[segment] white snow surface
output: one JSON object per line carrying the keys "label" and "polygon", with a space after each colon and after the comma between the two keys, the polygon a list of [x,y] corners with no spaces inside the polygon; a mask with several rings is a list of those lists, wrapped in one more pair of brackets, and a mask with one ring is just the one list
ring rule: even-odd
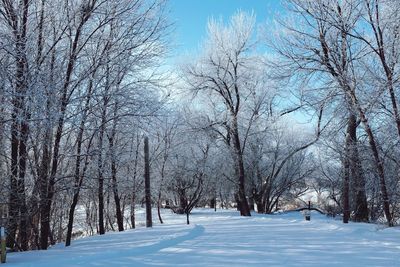
{"label": "white snow surface", "polygon": [[141,228],[119,232],[114,232],[101,236],[88,237],[73,241],[72,246],[67,248],[62,243],[52,247],[47,251],[33,251],[7,254],[7,266],[14,267],[38,266],[42,267],[105,266],[111,267],[118,266],[253,266],[294,266],[298,267],[319,266],[335,266],[364,267],[369,266],[400,267],[400,230],[396,228],[383,228],[373,224],[357,223],[344,224],[339,221],[312,212],[311,221],[305,221],[301,213],[297,212],[275,215],[261,215],[255,214],[251,217],[240,217],[237,211],[197,209],[192,212],[190,225],[186,225],[185,216],[176,215],[164,210],[164,225],[157,224],[150,228]]}

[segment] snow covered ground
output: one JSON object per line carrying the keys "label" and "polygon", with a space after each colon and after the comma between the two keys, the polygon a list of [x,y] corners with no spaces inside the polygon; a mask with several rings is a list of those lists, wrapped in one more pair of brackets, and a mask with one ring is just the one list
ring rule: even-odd
{"label": "snow covered ground", "polygon": [[35,251],[19,253],[10,253],[4,266],[21,267],[35,266],[39,267],[90,266],[218,266],[291,266],[303,267],[312,266],[371,266],[400,267],[400,232],[398,228],[384,229],[371,224],[352,223],[345,225],[338,221],[313,213],[311,221],[305,221],[299,212],[276,215],[255,215],[251,217],[240,217],[236,211],[215,211],[204,209],[196,209],[191,216],[191,225],[185,225],[185,217],[164,212],[165,225],[156,224],[152,229],[141,228],[118,233],[108,233],[104,236],[95,236],[74,241],[71,247],[66,248],[61,244],[53,247],[47,251]]}

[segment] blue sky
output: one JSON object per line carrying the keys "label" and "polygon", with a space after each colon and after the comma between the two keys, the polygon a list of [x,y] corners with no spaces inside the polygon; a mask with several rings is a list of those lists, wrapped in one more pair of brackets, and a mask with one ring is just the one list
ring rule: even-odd
{"label": "blue sky", "polygon": [[226,22],[237,10],[249,11],[248,12],[254,11],[257,17],[257,23],[263,23],[273,19],[276,14],[282,11],[280,0],[170,0],[169,6],[171,13],[170,18],[175,24],[176,32],[175,30],[176,51],[178,54],[182,52],[193,52],[201,43],[203,41],[206,34],[206,25],[209,18],[218,18],[222,17]]}

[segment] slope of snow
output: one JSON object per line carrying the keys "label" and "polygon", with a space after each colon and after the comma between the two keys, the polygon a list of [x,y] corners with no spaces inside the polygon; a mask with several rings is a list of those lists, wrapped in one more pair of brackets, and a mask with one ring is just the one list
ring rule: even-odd
{"label": "slope of snow", "polygon": [[197,208],[191,216],[191,225],[185,225],[185,217],[164,212],[165,225],[156,224],[152,229],[141,228],[118,233],[108,233],[104,236],[89,237],[74,241],[71,247],[65,248],[62,243],[46,251],[35,251],[9,254],[5,266],[16,267],[35,266],[39,267],[90,266],[248,266],[295,266],[299,267],[312,266],[371,266],[400,267],[400,231],[396,228],[378,229],[376,225],[350,223],[346,225],[313,212],[311,221],[305,221],[300,213],[292,213],[277,215],[255,215],[251,217],[240,217],[236,211],[216,211]]}

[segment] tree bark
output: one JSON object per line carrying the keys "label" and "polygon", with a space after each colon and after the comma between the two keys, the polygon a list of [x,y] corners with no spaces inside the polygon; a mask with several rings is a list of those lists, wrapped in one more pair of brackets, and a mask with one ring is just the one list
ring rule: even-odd
{"label": "tree bark", "polygon": [[28,63],[26,56],[26,42],[29,4],[29,0],[24,0],[17,4],[22,11],[20,15],[12,2],[3,2],[3,6],[7,11],[5,18],[12,29],[15,42],[15,62],[16,66],[15,73],[15,91],[12,100],[11,147],[11,156],[10,199],[9,210],[12,217],[9,223],[9,233],[7,243],[13,249],[15,245],[16,233],[18,232],[18,238],[21,244],[20,248],[27,251],[28,245],[27,234],[28,218],[25,194],[25,184],[26,162],[27,153],[26,144],[29,132],[28,121],[28,111],[25,103],[25,99],[28,87],[27,80]]}
{"label": "tree bark", "polygon": [[130,208],[131,206],[130,212],[131,226],[134,230],[135,226],[135,207],[136,201],[137,179],[137,169],[139,153],[139,148],[140,144],[139,139],[139,135],[137,135],[136,142],[136,146],[134,163],[133,178],[133,182],[131,195],[131,199]]}
{"label": "tree bark", "polygon": [[[81,157],[82,157],[81,153],[83,141],[83,134],[85,130],[85,125],[89,109],[90,101],[92,95],[93,85],[93,78],[89,82],[88,88],[86,96],[85,105],[83,111],[82,118],[80,122],[76,145],[77,149],[77,154],[75,163],[74,182],[74,190],[73,199],[69,211],[68,223],[67,228],[66,241],[65,245],[69,247],[71,243],[73,226],[74,216],[75,209],[79,199],[80,190],[82,186],[84,175],[89,162],[88,157],[89,153],[87,153],[84,168],[81,173]],[[90,147],[94,136],[93,134],[88,146],[88,151]]]}
{"label": "tree bark", "polygon": [[144,142],[144,147],[145,167],[144,177],[145,179],[145,190],[146,210],[146,227],[152,227],[151,199],[150,180],[150,176],[149,155],[149,148],[148,137],[145,137]]}
{"label": "tree bark", "polygon": [[382,162],[374,135],[364,111],[359,104],[354,92],[352,91],[348,91],[350,97],[354,106],[357,110],[368,137],[368,139],[372,152],[376,166],[379,178],[380,188],[382,197],[383,207],[388,226],[393,226],[392,216],[390,210],[389,196],[387,191],[385,175],[383,162]]}
{"label": "tree bark", "polygon": [[163,224],[163,221],[161,215],[161,190],[160,190],[158,195],[157,204],[157,212],[160,223]]}
{"label": "tree bark", "polygon": [[233,120],[232,130],[234,150],[236,160],[236,164],[238,179],[238,190],[237,194],[238,200],[240,202],[240,206],[238,202],[238,208],[240,208],[240,212],[241,216],[251,216],[250,210],[246,196],[245,189],[245,171],[244,166],[243,155],[241,146],[241,142],[239,136],[237,117],[235,114]]}
{"label": "tree bark", "polygon": [[99,234],[101,235],[105,234],[104,210],[104,186],[103,165],[103,161],[102,157],[103,151],[103,140],[105,128],[106,118],[106,109],[107,103],[105,99],[104,102],[105,102],[103,107],[101,123],[100,127],[98,145],[98,199],[98,216],[99,230]]}
{"label": "tree bark", "polygon": [[349,130],[349,126],[348,126],[346,134],[344,159],[343,160],[343,190],[342,195],[343,217],[343,223],[348,223],[350,218],[350,201],[349,197],[350,177],[350,161],[349,163],[351,141],[350,139]]}
{"label": "tree bark", "polygon": [[113,132],[109,138],[109,143],[111,154],[111,170],[112,182],[114,199],[116,212],[117,223],[118,227],[118,231],[124,231],[123,220],[123,215],[121,209],[121,203],[118,191],[117,172],[116,161],[115,157],[116,157],[114,149],[115,131],[113,128]]}
{"label": "tree bark", "polygon": [[349,146],[348,150],[349,154],[350,171],[351,175],[352,193],[353,197],[351,198],[354,203],[353,208],[350,209],[354,211],[354,221],[361,222],[368,222],[369,214],[367,200],[365,186],[365,179],[363,175],[361,162],[359,156],[358,150],[357,127],[357,123],[355,114],[350,114],[348,122],[348,128],[347,130]]}

